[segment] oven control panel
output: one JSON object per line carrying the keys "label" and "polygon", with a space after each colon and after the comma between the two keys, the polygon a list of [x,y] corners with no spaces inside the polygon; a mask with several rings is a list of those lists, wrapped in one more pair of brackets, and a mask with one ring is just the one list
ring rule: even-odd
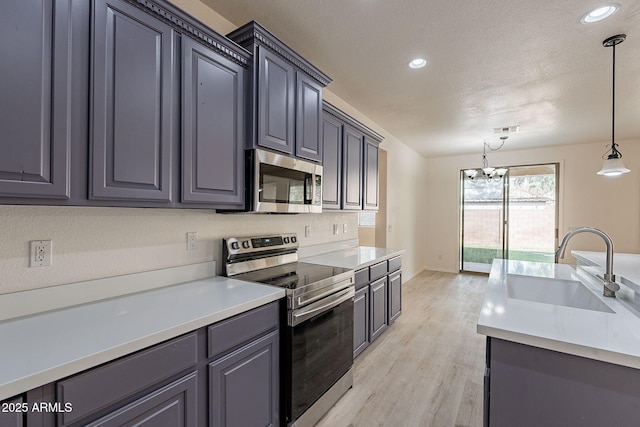
{"label": "oven control panel", "polygon": [[236,255],[261,252],[266,251],[286,249],[295,249],[299,246],[296,233],[290,233],[286,234],[254,237],[234,238],[228,238],[223,240],[226,251],[229,255]]}

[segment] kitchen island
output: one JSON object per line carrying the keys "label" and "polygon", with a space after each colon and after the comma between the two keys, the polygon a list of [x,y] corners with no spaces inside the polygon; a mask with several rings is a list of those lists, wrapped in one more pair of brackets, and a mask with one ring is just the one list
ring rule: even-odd
{"label": "kitchen island", "polygon": [[[640,418],[640,391],[637,386],[640,381],[640,317],[634,308],[634,291],[623,289],[616,298],[604,298],[601,282],[585,271],[565,264],[551,264],[506,260],[494,260],[476,330],[487,337],[487,363],[485,375],[485,425],[497,426],[524,425],[630,425]],[[564,290],[573,287],[571,292],[557,292],[560,285]]]}

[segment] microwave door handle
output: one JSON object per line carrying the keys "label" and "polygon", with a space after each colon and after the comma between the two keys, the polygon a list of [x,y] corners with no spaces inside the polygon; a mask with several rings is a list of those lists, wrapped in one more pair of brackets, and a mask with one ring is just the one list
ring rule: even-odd
{"label": "microwave door handle", "polygon": [[350,288],[343,292],[338,295],[330,297],[332,301],[319,307],[314,308],[306,311],[296,312],[292,313],[289,320],[290,326],[295,326],[313,316],[317,313],[323,311],[327,311],[339,305],[353,297],[355,294],[354,288]]}

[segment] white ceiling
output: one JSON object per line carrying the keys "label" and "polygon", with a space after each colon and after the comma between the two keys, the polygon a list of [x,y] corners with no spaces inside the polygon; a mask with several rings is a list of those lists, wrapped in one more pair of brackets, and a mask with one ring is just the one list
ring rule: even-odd
{"label": "white ceiling", "polygon": [[[511,150],[544,146],[603,142],[603,154],[611,138],[612,48],[602,48],[602,40],[613,35],[626,32],[627,40],[616,47],[616,142],[640,138],[640,0],[617,0],[622,9],[605,21],[588,25],[580,24],[580,17],[590,9],[603,3],[598,0],[444,0],[201,0],[237,26],[255,19],[334,80],[327,88],[403,142],[428,157],[482,152],[483,139],[496,146],[500,136],[492,132],[495,127],[520,125],[520,131],[510,136],[503,150]],[[407,63],[418,55],[430,61],[427,67],[417,70],[408,69]]]}

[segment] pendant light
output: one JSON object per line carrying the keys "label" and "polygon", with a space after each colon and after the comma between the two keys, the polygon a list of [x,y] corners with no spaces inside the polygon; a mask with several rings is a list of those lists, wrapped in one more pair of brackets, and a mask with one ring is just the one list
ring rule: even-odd
{"label": "pendant light", "polygon": [[603,41],[603,47],[612,47],[613,51],[612,89],[612,111],[611,152],[603,155],[604,161],[603,168],[596,174],[607,176],[615,176],[630,172],[623,164],[622,159],[622,155],[617,148],[618,144],[615,143],[615,46],[623,42],[626,38],[626,34],[620,34],[608,38]]}

